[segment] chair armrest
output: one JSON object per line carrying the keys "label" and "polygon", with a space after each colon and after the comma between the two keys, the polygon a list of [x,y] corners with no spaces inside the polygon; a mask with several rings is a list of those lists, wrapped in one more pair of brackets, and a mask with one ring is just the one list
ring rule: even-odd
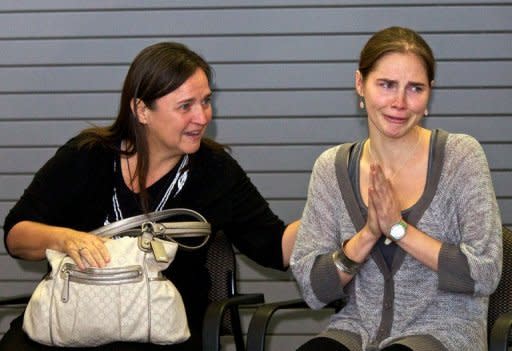
{"label": "chair armrest", "polygon": [[242,294],[244,295],[239,295],[217,302],[213,302],[208,306],[203,323],[203,351],[219,351],[220,333],[221,327],[224,314],[227,309],[234,306],[249,305],[258,305],[264,303],[264,294]]}
{"label": "chair armrest", "polygon": [[27,296],[20,296],[4,298],[0,298],[0,307],[13,307],[25,305],[29,302],[31,296],[29,295],[25,295]]}
{"label": "chair armrest", "polygon": [[249,325],[247,339],[247,351],[263,351],[265,346],[265,339],[268,325],[273,314],[280,309],[286,309],[309,308],[305,301],[301,299],[292,300],[270,303],[260,306],[253,315]]}
{"label": "chair armrest", "polygon": [[512,326],[512,313],[510,312],[500,315],[499,317],[495,322],[491,330],[490,340],[489,347],[489,351],[508,351],[508,341],[510,333]]}
{"label": "chair armrest", "polygon": [[17,297],[12,297],[0,298],[0,322],[2,322],[2,320],[7,316],[1,311],[7,311],[11,309],[18,309],[25,308],[29,301],[31,296],[15,296]]}

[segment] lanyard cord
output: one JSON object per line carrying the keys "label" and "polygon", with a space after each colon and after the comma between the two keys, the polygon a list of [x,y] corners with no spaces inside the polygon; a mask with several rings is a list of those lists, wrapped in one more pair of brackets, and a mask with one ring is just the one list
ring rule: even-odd
{"label": "lanyard cord", "polygon": [[[162,211],[169,198],[173,192],[176,186],[176,190],[172,196],[175,197],[180,192],[184,185],[188,177],[189,168],[187,167],[189,162],[189,157],[186,153],[181,162],[177,172],[173,180],[168,187],[166,191],[162,197],[158,205],[156,206],[155,211]],[[112,202],[115,221],[118,221],[124,218],[119,202],[117,194],[117,190],[114,185],[113,191]],[[117,164],[114,160],[114,172],[116,172]],[[107,225],[108,221],[108,215],[105,222]]]}

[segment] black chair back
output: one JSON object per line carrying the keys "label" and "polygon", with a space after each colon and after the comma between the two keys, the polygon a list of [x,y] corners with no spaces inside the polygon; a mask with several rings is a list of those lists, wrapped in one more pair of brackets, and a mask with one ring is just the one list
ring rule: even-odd
{"label": "black chair back", "polygon": [[489,336],[493,325],[499,316],[508,312],[512,312],[512,231],[503,225],[503,261],[502,274],[499,285],[494,293],[490,296],[488,314],[488,334]]}
{"label": "black chair back", "polygon": [[[236,280],[236,257],[232,246],[223,232],[219,232],[212,234],[211,242],[208,249],[206,264],[209,273],[211,286],[209,292],[209,298],[211,302],[218,302],[237,295]],[[224,314],[221,327],[220,335],[232,335],[235,339],[235,343],[237,346],[237,350],[245,349],[244,344],[238,308],[229,308]]]}

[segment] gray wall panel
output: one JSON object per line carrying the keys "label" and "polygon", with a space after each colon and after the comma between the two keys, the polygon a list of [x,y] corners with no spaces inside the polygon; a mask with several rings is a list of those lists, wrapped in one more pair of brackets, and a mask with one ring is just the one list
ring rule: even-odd
{"label": "gray wall panel", "polygon": [[[276,144],[305,144],[316,143],[321,144],[351,141],[366,136],[366,120],[360,117],[348,118],[290,118],[217,120],[212,123],[210,130],[210,135],[215,137],[220,142],[233,145]],[[81,129],[90,125],[87,121],[63,121],[26,121],[0,122],[0,147],[23,146],[55,146],[63,144]],[[452,132],[465,133],[472,135],[482,142],[504,142],[509,140],[512,130],[511,116],[502,117],[469,118],[461,117],[430,117],[425,120],[425,126],[432,128],[442,128]],[[107,121],[98,120],[93,123],[100,125],[107,123]]]}
{"label": "gray wall panel", "polygon": [[[306,197],[310,173],[283,173],[257,174],[247,173],[252,181],[257,187],[265,198],[270,199],[305,199]],[[0,175],[0,188],[4,189],[1,200],[5,201],[17,199],[32,179],[32,175]],[[492,175],[495,189],[497,197],[512,197],[512,188],[509,186],[512,182],[512,171],[502,172],[504,171],[492,172]]]}
{"label": "gray wall panel", "polygon": [[[230,117],[256,117],[313,116],[317,117],[340,116],[352,116],[358,114],[357,100],[354,92],[350,90],[334,91],[330,90],[311,90],[307,91],[299,90],[278,91],[222,91],[215,94],[214,103],[216,114],[219,118]],[[43,94],[0,94],[0,106],[3,112],[0,120],[8,119],[92,119],[109,118],[117,113],[118,93],[81,93],[49,94]],[[434,91],[430,108],[432,115],[440,116],[447,114],[455,115],[506,114],[512,110],[512,88],[504,89],[450,89]]]}
{"label": "gray wall panel", "polygon": [[[290,222],[300,217],[304,208],[305,200],[269,200],[269,203],[272,209],[286,222]],[[508,198],[502,198],[498,200],[498,204],[501,212],[501,216],[503,223],[509,226],[512,226],[512,199]],[[0,210],[6,214],[7,214],[8,209],[12,207],[12,201],[6,201],[7,204],[4,207],[2,202],[0,202]]]}
{"label": "gray wall panel", "polygon": [[[22,11],[51,10],[55,11],[62,10],[79,10],[104,9],[136,9],[169,8],[203,8],[236,7],[243,8],[248,7],[252,8],[257,7],[275,7],[310,6],[314,7],[321,6],[363,6],[367,5],[388,6],[393,3],[380,0],[360,0],[356,2],[353,0],[260,0],[256,1],[252,0],[189,0],[185,1],[179,0],[153,0],[150,2],[142,2],[139,0],[112,0],[108,1],[100,0],[89,0],[86,2],[79,0],[47,0],[43,3],[39,0],[3,0],[0,6],[0,11]],[[437,0],[436,5],[449,4],[460,4],[464,5],[473,4],[496,4],[496,1],[490,0]],[[409,0],[403,4],[415,5],[424,4],[429,5],[433,4],[431,0]],[[501,4],[511,3],[510,0],[505,0],[498,2]]]}
{"label": "gray wall panel", "polygon": [[[295,63],[277,64],[273,63],[263,64],[214,64],[213,68],[215,72],[215,89],[222,91],[227,90],[282,89],[351,89],[355,86],[353,77],[358,65],[354,62],[348,63]],[[58,67],[8,67],[0,68],[0,93],[31,93],[80,92],[99,92],[103,91],[120,92],[122,82],[127,71],[128,66],[62,66]],[[465,87],[465,88],[500,87],[506,88],[512,85],[512,62],[490,61],[468,62],[463,66],[455,62],[441,62],[438,66],[437,78],[435,84],[436,88]],[[88,76],[88,81],[84,81],[83,76]],[[493,69],[489,70],[491,64]]]}
{"label": "gray wall panel", "polygon": [[[334,145],[320,144],[322,145],[252,145],[246,146],[240,145],[231,147],[231,153],[245,170],[249,172],[310,172],[316,158],[325,150]],[[48,159],[55,153],[57,147],[0,147],[0,167],[0,174],[8,174],[17,173],[33,174]],[[512,165],[509,158],[503,156],[512,154],[512,144],[482,144],[491,169],[498,170],[512,170]]]}
{"label": "gray wall panel", "polygon": [[[158,0],[147,2],[132,0],[46,0],[5,0],[0,3],[0,165],[0,224],[35,172],[63,143],[91,122],[109,124],[116,112],[123,77],[134,56],[145,46],[163,40],[181,41],[200,53],[212,64],[216,72],[214,105],[216,117],[207,133],[222,142],[232,145],[233,153],[277,213],[287,222],[298,218],[303,210],[310,171],[317,156],[331,145],[364,137],[366,133],[366,121],[361,116],[353,88],[354,72],[361,47],[373,31],[392,24],[408,25],[420,31],[431,45],[438,60],[438,74],[426,126],[474,135],[482,144],[488,158],[504,223],[512,224],[512,42],[512,1],[442,0],[434,2],[425,0],[395,1],[367,0],[358,1],[342,0]],[[239,253],[241,290],[247,292],[264,291],[269,301],[298,297],[298,291],[289,272],[277,272],[261,267]],[[321,329],[328,319],[325,311],[315,317],[304,311],[295,311],[289,317],[284,316],[271,326],[270,350],[289,350]],[[0,296],[31,292],[45,269],[45,263],[21,262],[8,257],[2,242],[0,250]],[[8,317],[0,321],[0,336],[14,314],[10,311]],[[232,341],[227,339],[227,350],[234,350]],[[247,327],[249,316],[247,312],[243,322]]]}
{"label": "gray wall panel", "polygon": [[[299,33],[303,34],[357,32],[373,32],[389,25],[389,18],[394,18],[397,25],[413,27],[420,31],[434,32],[443,31],[495,31],[512,30],[512,6],[473,6],[403,7],[397,6],[376,8],[372,7],[359,8],[355,7],[339,8],[310,8],[306,11],[300,8],[235,9],[163,10],[72,12],[12,13],[0,14],[0,38],[43,38],[60,37],[139,36],[184,35],[230,35],[234,33],[239,35]],[[431,18],[436,18],[436,23],[443,23],[442,27],[434,24]],[[58,22],[58,26],[47,25]],[[460,16],[466,20],[460,21]]]}
{"label": "gray wall panel", "polygon": [[[211,62],[296,62],[307,61],[318,62],[325,61],[356,60],[363,45],[370,35],[342,35],[275,36],[219,37],[178,37],[170,35],[165,37],[151,38],[55,39],[0,40],[0,47],[2,51],[0,58],[0,65],[9,65],[102,64],[129,64],[141,48],[159,41],[170,40],[181,41],[200,53]],[[510,60],[512,50],[509,33],[456,33],[452,34],[425,34],[424,39],[428,40],[438,60]]]}

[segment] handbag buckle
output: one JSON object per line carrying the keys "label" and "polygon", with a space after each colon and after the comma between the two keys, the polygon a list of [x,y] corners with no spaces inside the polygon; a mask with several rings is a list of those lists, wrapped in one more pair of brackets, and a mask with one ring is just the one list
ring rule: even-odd
{"label": "handbag buckle", "polygon": [[162,233],[164,229],[163,226],[153,222],[147,221],[149,222],[144,222],[141,226],[142,235],[139,238],[139,247],[142,251],[147,252],[152,252],[154,257],[156,261],[161,262],[169,262],[170,260],[169,256],[168,256],[162,243],[154,239],[154,237]]}
{"label": "handbag buckle", "polygon": [[151,241],[153,240],[154,234],[155,224],[152,222],[147,221],[149,222],[146,222],[142,223],[141,228],[142,233],[139,237],[138,243],[139,247],[142,251],[147,252],[151,251]]}

